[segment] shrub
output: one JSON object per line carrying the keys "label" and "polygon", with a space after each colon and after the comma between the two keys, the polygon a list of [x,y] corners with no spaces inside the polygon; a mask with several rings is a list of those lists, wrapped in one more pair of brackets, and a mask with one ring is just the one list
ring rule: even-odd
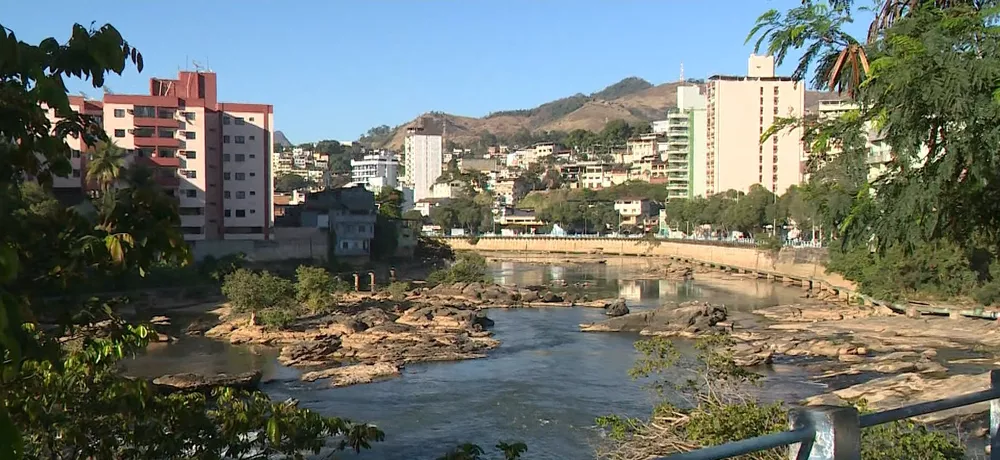
{"label": "shrub", "polygon": [[[680,452],[783,431],[788,427],[787,410],[783,404],[761,404],[750,394],[748,386],[755,384],[759,376],[735,365],[729,350],[730,340],[725,336],[714,336],[699,340],[700,353],[695,364],[682,362],[672,343],[666,338],[658,337],[637,342],[635,347],[642,355],[630,373],[634,378],[653,377],[651,387],[661,392],[668,388],[692,403],[687,407],[678,407],[665,401],[657,406],[649,420],[611,415],[598,418],[597,424],[607,430],[607,436],[598,449],[598,457],[617,460],[658,457]],[[894,459],[913,458],[947,460],[964,458],[964,450],[957,436],[931,430],[905,421],[863,429],[861,457],[865,459]],[[775,460],[787,458],[787,448],[780,448],[741,457],[750,460]],[[679,373],[690,375],[690,379],[680,384],[669,383],[659,376],[675,376]],[[863,401],[858,410],[866,410]]]}
{"label": "shrub", "polygon": [[486,273],[486,259],[482,256],[475,253],[467,252],[459,255],[457,261],[448,268],[437,270],[433,272],[428,276],[427,281],[430,284],[435,285],[444,283],[447,284],[459,282],[487,282]]}
{"label": "shrub", "polygon": [[266,271],[258,273],[242,268],[226,276],[222,288],[222,292],[230,301],[235,311],[240,312],[249,312],[251,316],[251,323],[256,323],[256,315],[267,309],[283,309],[291,311],[295,311],[295,306],[291,301],[295,292],[294,286],[291,281],[274,275]]}
{"label": "shrub", "polygon": [[386,291],[391,295],[392,300],[397,302],[401,301],[405,299],[407,294],[410,289],[409,283],[396,281],[391,283],[390,285],[386,287]]}
{"label": "shrub", "polygon": [[261,325],[265,326],[271,329],[282,329],[287,327],[294,322],[297,316],[293,309],[285,308],[267,308],[260,311],[257,315],[257,319]]}
{"label": "shrub", "polygon": [[317,311],[326,307],[333,301],[331,296],[337,289],[337,284],[334,277],[325,269],[321,267],[317,267],[301,265],[296,270],[296,281],[295,285],[296,297],[298,301],[304,304],[312,311]]}

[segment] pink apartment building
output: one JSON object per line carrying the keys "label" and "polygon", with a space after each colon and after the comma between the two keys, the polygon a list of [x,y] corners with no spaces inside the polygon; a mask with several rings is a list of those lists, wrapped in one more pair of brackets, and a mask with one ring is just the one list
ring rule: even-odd
{"label": "pink apartment building", "polygon": [[804,110],[805,87],[803,83],[787,77],[775,77],[773,57],[750,55],[748,76],[714,76],[710,78],[707,91],[707,143],[705,173],[705,191],[709,195],[732,189],[745,192],[755,183],[781,195],[789,186],[801,183],[801,160],[803,153],[802,133],[801,128],[781,131],[762,144],[759,137],[780,117],[802,117]]}
{"label": "pink apartment building", "polygon": [[[157,182],[178,199],[182,230],[187,240],[250,239],[269,239],[273,224],[271,167],[273,122],[273,105],[217,102],[217,74],[206,72],[179,72],[177,79],[151,78],[149,95],[105,94],[102,102],[70,97],[74,109],[102,117],[104,129],[115,144],[129,152],[129,162],[140,162],[152,168]],[[91,184],[86,184],[86,155],[73,152],[73,177],[55,182],[57,188],[76,187],[87,189]],[[82,141],[70,139],[71,146],[85,152]]]}

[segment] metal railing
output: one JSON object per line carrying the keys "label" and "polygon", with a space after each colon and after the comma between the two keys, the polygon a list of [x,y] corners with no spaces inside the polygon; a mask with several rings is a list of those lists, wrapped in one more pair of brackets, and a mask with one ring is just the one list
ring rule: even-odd
{"label": "metal railing", "polygon": [[990,375],[990,389],[950,398],[927,402],[879,412],[860,415],[855,407],[819,406],[795,410],[790,413],[790,430],[663,457],[659,460],[719,460],[789,446],[789,458],[800,460],[861,460],[861,429],[923,415],[989,401],[991,405],[989,414],[990,460],[1000,460],[1000,437],[997,432],[1000,425],[1000,370],[991,370]]}

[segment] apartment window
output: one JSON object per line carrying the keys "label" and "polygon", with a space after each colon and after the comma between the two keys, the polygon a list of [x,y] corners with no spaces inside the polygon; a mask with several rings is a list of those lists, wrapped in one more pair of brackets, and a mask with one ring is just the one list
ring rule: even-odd
{"label": "apartment window", "polygon": [[186,177],[190,179],[194,179],[197,178],[197,171],[195,170],[181,170],[180,172],[182,176]]}
{"label": "apartment window", "polygon": [[223,124],[225,125],[229,125],[231,122],[231,118],[228,116],[223,116]]}
{"label": "apartment window", "polygon": [[245,154],[235,154],[235,161],[238,162],[245,162],[246,158]]}
{"label": "apartment window", "polygon": [[185,191],[186,196],[189,198],[197,198],[197,190],[195,189],[189,189]]}
{"label": "apartment window", "polygon": [[174,118],[175,112],[173,109],[168,109],[162,108],[158,110],[158,118],[165,119],[170,119]]}
{"label": "apartment window", "polygon": [[365,226],[361,225],[359,225],[358,228],[358,232],[361,233],[365,232]]}
{"label": "apartment window", "polygon": [[254,154],[249,154],[249,158],[254,159],[256,158],[256,155]]}
{"label": "apartment window", "polygon": [[80,169],[73,169],[72,172],[72,177],[75,178],[79,178],[81,177],[81,173]]}
{"label": "apartment window", "polygon": [[254,141],[255,140],[255,136],[254,135],[250,135],[249,138],[250,141]]}
{"label": "apartment window", "polygon": [[230,162],[231,160],[231,154],[223,154],[223,162]]}
{"label": "apartment window", "polygon": [[164,129],[161,128],[158,132],[158,137],[163,138],[171,138],[175,137],[175,132],[174,130],[170,130]]}
{"label": "apartment window", "polygon": [[255,196],[256,192],[255,191],[251,191],[249,192],[250,196]]}
{"label": "apartment window", "polygon": [[188,159],[196,159],[197,156],[195,151],[191,151],[190,150],[186,151],[183,151],[184,156]]}
{"label": "apartment window", "polygon": [[135,117],[144,118],[156,118],[156,111],[155,107],[151,106],[134,106],[133,111]]}
{"label": "apartment window", "polygon": [[124,138],[125,136],[125,130],[123,129],[115,129],[114,132],[114,137],[119,138]]}
{"label": "apartment window", "polygon": [[190,131],[185,131],[184,134],[185,139],[189,140],[193,140],[196,139],[196,132]]}
{"label": "apartment window", "polygon": [[231,210],[229,209],[225,209],[224,212],[224,217],[231,217]]}
{"label": "apartment window", "polygon": [[773,114],[776,115],[780,114],[779,113],[779,109],[776,105],[773,110]]}
{"label": "apartment window", "polygon": [[254,209],[250,209],[249,212],[251,214],[255,214],[256,211]]}
{"label": "apartment window", "polygon": [[114,109],[113,112],[113,116],[116,118],[124,118],[125,116],[125,109]]}
{"label": "apartment window", "polygon": [[230,199],[231,197],[231,192],[229,191],[224,191],[224,198],[226,199]]}
{"label": "apartment window", "polygon": [[241,117],[236,117],[234,121],[235,121],[235,125],[245,125],[245,120]]}
{"label": "apartment window", "polygon": [[238,217],[246,217],[246,210],[241,209],[237,209],[235,213],[235,216]]}
{"label": "apartment window", "polygon": [[254,117],[249,117],[249,121],[253,122],[254,121]]}
{"label": "apartment window", "polygon": [[779,87],[775,86],[773,89],[773,92],[775,95],[779,94]]}
{"label": "apartment window", "polygon": [[244,173],[235,173],[235,180],[237,180],[242,181],[246,179],[246,174]]}
{"label": "apartment window", "polygon": [[245,142],[245,137],[240,135],[236,135],[234,139],[236,144],[244,144]]}
{"label": "apartment window", "polygon": [[255,177],[255,173],[254,172],[250,172],[252,173],[249,173],[250,177]]}
{"label": "apartment window", "polygon": [[224,180],[230,180],[231,178],[231,173],[229,172],[224,172],[223,175]]}
{"label": "apartment window", "polygon": [[764,89],[765,88],[761,87],[759,89],[761,95],[763,95],[764,91]]}
{"label": "apartment window", "polygon": [[237,191],[236,194],[236,198],[239,199],[245,199],[246,197],[246,192],[244,191]]}
{"label": "apartment window", "polygon": [[72,150],[72,158],[77,159],[81,158],[81,152],[78,150],[74,150],[76,149]]}
{"label": "apartment window", "polygon": [[198,207],[180,207],[178,210],[178,214],[183,216],[186,215],[191,216],[204,215],[204,208]]}
{"label": "apartment window", "polygon": [[193,112],[183,112],[183,115],[186,121],[191,122],[195,121],[196,119],[196,114]]}
{"label": "apartment window", "polygon": [[136,155],[143,158],[148,157],[152,157],[154,152],[154,149],[150,147],[146,148],[139,148],[135,150]]}
{"label": "apartment window", "polygon": [[230,136],[228,135],[224,135],[223,138],[223,143],[227,144],[230,143]]}

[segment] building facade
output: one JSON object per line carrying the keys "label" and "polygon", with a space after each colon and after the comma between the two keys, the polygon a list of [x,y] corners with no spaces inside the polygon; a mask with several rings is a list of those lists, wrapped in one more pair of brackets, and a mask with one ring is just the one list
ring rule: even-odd
{"label": "building facade", "polygon": [[[273,106],[266,104],[226,103],[217,101],[217,77],[215,73],[181,71],[176,79],[151,78],[149,95],[105,94],[101,102],[70,97],[74,110],[100,116],[105,131],[112,142],[127,153],[127,164],[141,164],[152,169],[155,181],[170,195],[178,198],[182,232],[186,240],[223,239],[268,239],[273,223],[272,204]],[[86,155],[74,153],[72,177],[55,183],[57,188],[76,187],[86,191],[92,184],[86,183]]]}
{"label": "building facade", "polygon": [[750,55],[747,76],[714,76],[709,79],[707,98],[707,136],[705,194],[710,195],[732,189],[746,192],[752,184],[760,184],[775,193],[781,194],[790,186],[800,183],[802,178],[801,163],[803,152],[801,128],[786,129],[774,134],[764,143],[760,142],[761,135],[773,125],[776,120],[785,117],[802,117],[804,110],[805,87],[802,82],[791,78],[774,76],[774,57]]}
{"label": "building facade", "polygon": [[398,187],[398,175],[399,163],[392,154],[385,152],[379,152],[366,155],[360,160],[351,160],[352,174],[352,182],[361,185],[377,194],[382,188],[387,187],[394,188]]}
{"label": "building facade", "polygon": [[443,170],[443,140],[442,135],[428,127],[414,127],[408,129],[404,142],[404,156],[406,185],[413,189],[413,198],[415,202],[431,196],[431,188],[440,176]]}

